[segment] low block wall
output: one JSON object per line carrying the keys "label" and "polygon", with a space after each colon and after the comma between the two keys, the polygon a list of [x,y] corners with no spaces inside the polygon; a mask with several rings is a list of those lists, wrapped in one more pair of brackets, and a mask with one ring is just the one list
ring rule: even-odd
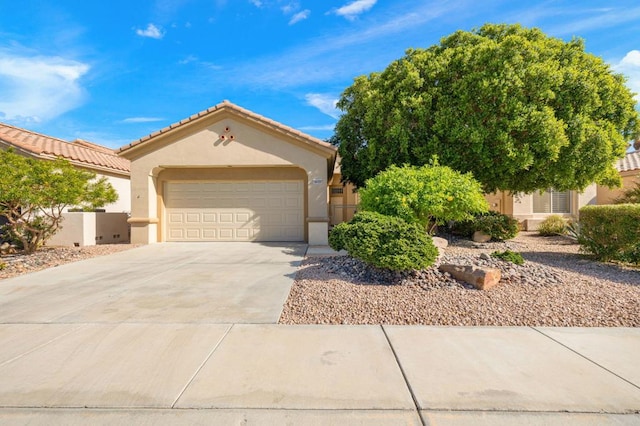
{"label": "low block wall", "polygon": [[124,213],[84,212],[69,212],[63,214],[62,228],[46,244],[50,246],[89,246],[99,244],[129,243],[130,239],[129,232],[128,215]]}

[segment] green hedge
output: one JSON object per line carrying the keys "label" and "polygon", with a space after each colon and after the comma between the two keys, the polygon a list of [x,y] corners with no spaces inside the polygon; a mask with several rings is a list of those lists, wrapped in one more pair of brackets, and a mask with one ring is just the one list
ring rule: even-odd
{"label": "green hedge", "polygon": [[624,262],[640,264],[640,204],[621,204],[616,205],[586,206],[580,209],[580,229],[578,240],[585,252],[590,253],[600,260],[607,261],[615,260]]}
{"label": "green hedge", "polygon": [[352,257],[357,258],[372,266],[396,271],[425,269],[434,263],[438,253],[431,238],[420,224],[408,223],[401,219],[372,212],[360,212],[348,223],[342,223],[334,227],[329,236],[329,245],[336,250],[346,250]]}

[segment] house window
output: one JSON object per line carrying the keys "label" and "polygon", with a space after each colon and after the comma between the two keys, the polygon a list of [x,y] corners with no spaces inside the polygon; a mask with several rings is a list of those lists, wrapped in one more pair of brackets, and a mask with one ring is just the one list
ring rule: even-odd
{"label": "house window", "polygon": [[343,194],[343,187],[331,187],[331,193],[332,195],[336,195]]}
{"label": "house window", "polygon": [[570,213],[570,204],[571,196],[570,198],[571,191],[556,191],[551,189],[541,193],[537,192],[532,195],[533,201],[533,213]]}

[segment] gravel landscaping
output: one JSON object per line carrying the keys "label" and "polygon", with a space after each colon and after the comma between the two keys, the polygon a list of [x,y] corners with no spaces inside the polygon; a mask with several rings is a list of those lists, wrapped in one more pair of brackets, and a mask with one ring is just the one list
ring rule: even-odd
{"label": "gravel landscaping", "polygon": [[[442,262],[466,265],[490,266],[501,270],[502,279],[499,285],[483,292],[458,281],[432,267],[427,270],[404,274],[392,273],[375,270],[348,256],[312,257],[305,259],[299,271],[280,320],[282,324],[412,324],[466,326],[640,326],[640,269],[596,262],[579,254],[579,245],[564,237],[539,237],[537,233],[523,232],[516,239],[503,243],[476,244],[465,240],[455,240],[445,249]],[[526,260],[522,267],[487,256],[493,251],[507,249],[520,252]]]}
{"label": "gravel landscaping", "polygon": [[19,253],[4,255],[0,256],[0,280],[11,277],[40,270],[58,266],[63,264],[118,252],[135,247],[135,245],[127,244],[105,244],[100,245],[81,247],[44,247],[32,254],[27,255]]}

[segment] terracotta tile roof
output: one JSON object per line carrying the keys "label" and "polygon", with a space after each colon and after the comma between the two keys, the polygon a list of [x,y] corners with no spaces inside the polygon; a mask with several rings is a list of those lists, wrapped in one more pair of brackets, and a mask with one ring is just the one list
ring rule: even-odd
{"label": "terracotta tile roof", "polygon": [[158,136],[169,132],[184,125],[212,114],[223,110],[227,110],[271,128],[281,133],[286,134],[304,142],[317,145],[335,152],[337,149],[331,144],[309,135],[290,127],[238,106],[226,100],[216,105],[148,135],[120,148],[117,152],[121,153],[135,147],[146,143],[150,140]]}
{"label": "terracotta tile roof", "polygon": [[628,153],[621,159],[616,163],[616,169],[621,172],[636,170],[640,170],[640,150]]}
{"label": "terracotta tile roof", "polygon": [[130,161],[117,155],[115,151],[103,146],[80,140],[69,142],[6,124],[0,122],[0,142],[39,157],[48,159],[62,157],[77,165],[97,170],[104,170],[128,175],[130,171]]}

